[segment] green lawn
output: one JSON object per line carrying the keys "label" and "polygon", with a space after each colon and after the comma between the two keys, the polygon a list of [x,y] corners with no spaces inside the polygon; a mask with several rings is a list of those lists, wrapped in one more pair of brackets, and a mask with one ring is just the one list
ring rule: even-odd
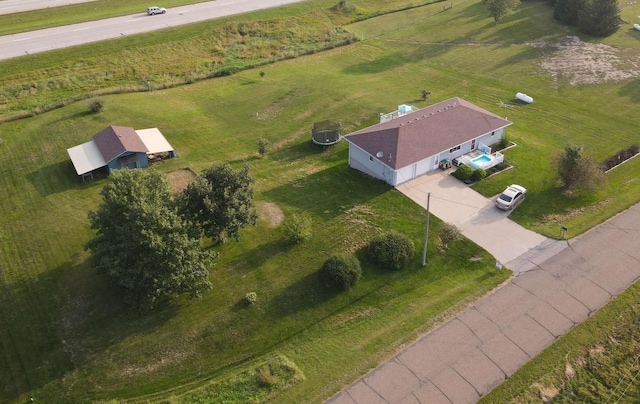
{"label": "green lawn", "polygon": [[[530,228],[555,237],[561,222],[574,236],[638,201],[637,178],[640,159],[633,160],[608,175],[610,184],[598,194],[570,200],[558,193],[550,166],[551,155],[569,142],[581,144],[600,160],[635,141],[639,120],[635,80],[592,86],[570,86],[562,79],[557,84],[539,63],[552,50],[527,46],[530,41],[553,41],[571,32],[554,24],[545,3],[524,3],[519,11],[495,27],[479,1],[465,1],[444,12],[438,4],[368,20],[346,27],[366,41],[224,77],[166,90],[105,96],[105,112],[90,115],[83,101],[36,117],[0,124],[0,182],[3,192],[0,207],[4,220],[0,232],[0,355],[6,365],[0,368],[0,401],[23,402],[31,396],[40,401],[161,400],[169,396],[178,403],[182,394],[275,352],[292,360],[306,377],[279,395],[277,402],[320,402],[460,307],[504,281],[510,273],[493,269],[493,259],[467,240],[457,243],[446,256],[439,256],[431,244],[427,268],[415,266],[392,274],[373,267],[362,254],[369,237],[390,228],[408,235],[420,251],[425,211],[391,188],[347,168],[346,144],[322,150],[311,147],[310,133],[313,122],[329,119],[342,122],[346,132],[375,123],[378,115],[406,102],[419,107],[458,95],[514,122],[507,135],[519,145],[506,154],[516,168],[480,183],[476,189],[490,196],[513,181],[528,187],[529,198],[511,217]],[[242,231],[242,241],[217,248],[221,255],[210,276],[215,288],[198,301],[175,300],[146,316],[133,315],[120,306],[115,292],[87,266],[83,245],[91,236],[86,213],[97,206],[104,180],[82,183],[76,177],[65,150],[86,140],[110,124],[161,129],[180,156],[155,167],[166,173],[186,167],[198,171],[215,162],[248,163],[256,182],[256,201],[276,204],[286,215],[307,211],[314,220],[314,238],[295,247],[284,242],[282,231],[263,215],[257,227]],[[362,258],[365,276],[355,289],[341,295],[319,289],[315,274],[329,253],[350,251]],[[633,55],[638,44],[625,31],[606,41]],[[534,95],[535,103],[502,109],[500,102],[511,102],[518,90]],[[257,158],[257,140],[265,136],[274,147],[266,158]],[[245,309],[238,303],[250,290],[258,293],[258,306]],[[428,103],[419,99],[422,87],[433,92]],[[441,222],[433,218],[432,236]]]}

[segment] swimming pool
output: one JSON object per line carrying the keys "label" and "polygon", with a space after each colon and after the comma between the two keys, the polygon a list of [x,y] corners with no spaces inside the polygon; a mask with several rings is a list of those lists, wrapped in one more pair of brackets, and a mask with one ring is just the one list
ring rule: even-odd
{"label": "swimming pool", "polygon": [[485,169],[492,166],[493,160],[493,159],[490,155],[486,154],[482,154],[482,155],[476,157],[470,160],[468,164],[469,165],[473,168],[476,169],[482,168]]}

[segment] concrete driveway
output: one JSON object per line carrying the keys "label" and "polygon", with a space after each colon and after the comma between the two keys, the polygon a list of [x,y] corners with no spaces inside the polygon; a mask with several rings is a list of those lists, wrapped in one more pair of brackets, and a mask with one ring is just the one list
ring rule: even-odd
{"label": "concrete driveway", "polygon": [[439,171],[428,175],[424,175],[397,187],[399,191],[422,206],[426,208],[427,194],[431,193],[430,204],[430,213],[446,222],[457,226],[463,235],[482,247],[494,256],[498,262],[517,272],[529,269],[534,266],[521,257],[526,253],[536,251],[536,256],[543,251],[553,254],[559,246],[557,241],[548,238],[526,229],[508,218],[509,212],[501,211],[495,207],[492,199],[486,198],[446,172]]}

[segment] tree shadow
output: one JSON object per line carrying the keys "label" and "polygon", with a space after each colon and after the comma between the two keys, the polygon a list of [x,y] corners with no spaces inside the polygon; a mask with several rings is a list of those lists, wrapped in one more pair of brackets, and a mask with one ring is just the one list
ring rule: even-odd
{"label": "tree shadow", "polygon": [[88,105],[87,105],[91,100],[99,98],[100,97],[92,97],[94,98],[86,99],[79,102],[85,102],[87,106],[87,109],[74,112],[64,116],[54,122],[64,122],[66,121],[80,119],[88,116],[91,115],[98,114],[89,110]]}
{"label": "tree shadow", "polygon": [[286,317],[295,313],[314,309],[336,296],[344,292],[333,290],[322,284],[319,275],[319,271],[314,271],[293,282],[272,299],[267,310],[273,318],[279,318]]}
{"label": "tree shadow", "polygon": [[3,352],[7,360],[0,372],[0,378],[4,383],[4,390],[0,395],[0,399],[16,400],[21,396],[53,382],[65,384],[65,377],[93,360],[132,335],[153,333],[162,327],[177,314],[178,304],[169,300],[163,303],[153,312],[144,314],[127,309],[120,301],[118,292],[112,286],[105,286],[107,280],[97,274],[83,262],[75,263],[76,257],[36,277],[16,281],[10,284],[3,285],[0,302],[3,307],[10,307],[2,321],[4,332],[12,336],[13,344]]}
{"label": "tree shadow", "polygon": [[294,246],[294,244],[289,242],[284,238],[281,238],[262,244],[250,250],[246,250],[242,253],[234,257],[233,264],[233,272],[238,275],[243,275],[263,266],[268,260],[273,259],[281,254],[285,254],[291,250]]}

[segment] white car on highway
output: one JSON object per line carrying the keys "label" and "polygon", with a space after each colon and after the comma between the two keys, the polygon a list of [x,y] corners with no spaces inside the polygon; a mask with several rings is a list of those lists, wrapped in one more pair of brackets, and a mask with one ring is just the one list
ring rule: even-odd
{"label": "white car on highway", "polygon": [[147,15],[165,14],[167,10],[165,9],[167,8],[153,6],[147,8]]}

